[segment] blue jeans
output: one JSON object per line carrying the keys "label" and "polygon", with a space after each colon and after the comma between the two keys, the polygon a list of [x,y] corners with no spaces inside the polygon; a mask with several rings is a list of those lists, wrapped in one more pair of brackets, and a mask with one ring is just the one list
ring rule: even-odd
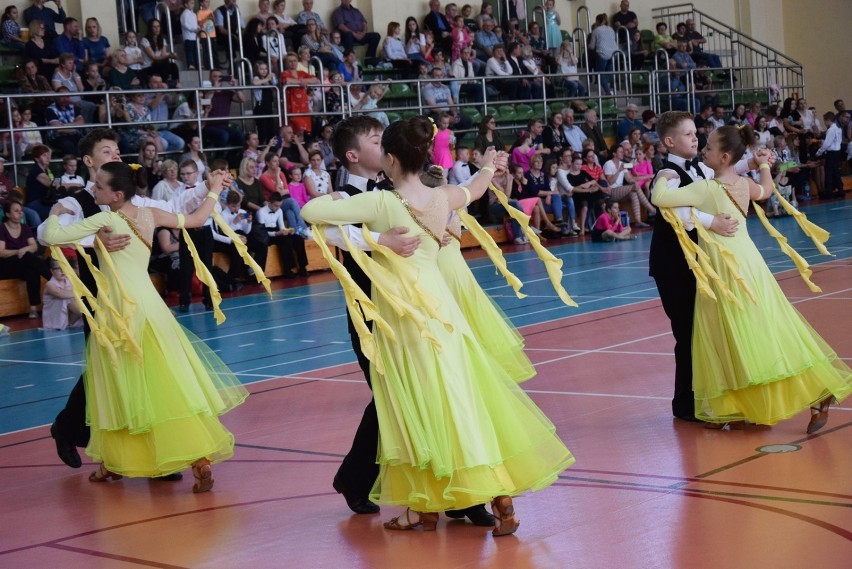
{"label": "blue jeans", "polygon": [[[560,202],[562,215],[561,219],[569,224],[569,230],[575,222],[576,216],[576,212],[573,196],[561,195],[552,197],[552,203]],[[557,220],[557,214],[554,207],[545,205],[545,210],[548,211],[548,207],[552,209],[555,217]],[[567,209],[567,216],[564,215]]]}
{"label": "blue jeans", "polygon": [[287,226],[297,230],[297,232],[301,233],[307,228],[306,224],[302,218],[300,212],[300,207],[296,201],[296,200],[290,197],[285,197],[282,201],[282,211],[287,222]]}
{"label": "blue jeans", "polygon": [[188,67],[191,66],[197,68],[199,67],[197,47],[197,40],[184,40],[184,47],[186,63]]}
{"label": "blue jeans", "polygon": [[[506,211],[499,202],[494,202],[489,207],[490,214],[494,220],[500,222],[504,216],[508,215]],[[514,238],[522,237],[523,233],[520,225],[514,218],[510,218],[510,225]],[[508,200],[508,204],[512,207],[520,211],[523,211],[517,200]]]}
{"label": "blue jeans", "polygon": [[606,94],[610,94],[610,84],[611,78],[609,73],[605,73],[613,70],[613,59],[604,60],[600,57],[596,58],[595,71],[600,73],[600,87],[602,92]]}
{"label": "blue jeans", "polygon": [[182,138],[167,130],[158,130],[157,135],[164,141],[163,148],[164,151],[179,151],[184,149],[186,143]]}
{"label": "blue jeans", "polygon": [[564,221],[563,212],[564,205],[561,196],[551,196],[550,204],[547,204],[543,198],[542,200],[542,204],[547,213],[553,213],[554,218],[554,222],[558,223]]}
{"label": "blue jeans", "polygon": [[574,80],[564,80],[564,86],[568,92],[568,97],[585,97],[587,94],[587,90],[585,86],[582,82]]}

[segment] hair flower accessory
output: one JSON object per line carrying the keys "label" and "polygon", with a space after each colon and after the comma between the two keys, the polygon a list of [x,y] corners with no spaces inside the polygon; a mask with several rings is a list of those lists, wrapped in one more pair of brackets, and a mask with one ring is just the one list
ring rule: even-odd
{"label": "hair flower accessory", "polygon": [[432,131],[433,139],[434,139],[438,132],[438,128],[436,123],[434,119],[431,117],[427,117],[432,124]]}
{"label": "hair flower accessory", "polygon": [[140,164],[134,163],[129,163],[128,165],[133,171],[137,171],[138,170],[142,167]]}

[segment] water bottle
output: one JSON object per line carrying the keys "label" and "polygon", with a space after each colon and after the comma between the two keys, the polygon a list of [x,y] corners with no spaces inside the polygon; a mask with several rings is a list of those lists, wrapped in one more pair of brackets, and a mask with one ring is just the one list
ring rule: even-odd
{"label": "water bottle", "polygon": [[810,186],[809,182],[806,182],[804,186],[803,193],[804,191],[803,200],[808,202],[811,198],[810,193]]}

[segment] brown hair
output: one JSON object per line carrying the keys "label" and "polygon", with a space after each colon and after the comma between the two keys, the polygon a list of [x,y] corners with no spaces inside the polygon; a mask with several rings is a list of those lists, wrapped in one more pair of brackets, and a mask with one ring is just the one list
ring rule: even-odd
{"label": "brown hair", "polygon": [[395,121],[383,132],[381,141],[383,152],[395,156],[400,163],[403,173],[409,174],[421,171],[429,150],[429,146],[433,137],[433,124],[427,117],[420,115],[407,120]]}
{"label": "brown hair", "polygon": [[727,125],[714,130],[715,138],[719,146],[719,150],[724,153],[728,153],[731,157],[731,163],[736,163],[741,159],[747,148],[755,144],[756,140],[752,128],[748,125],[743,125],[737,126],[731,125]]}
{"label": "brown hair", "polygon": [[421,174],[420,179],[421,183],[428,187],[433,188],[441,187],[445,183],[444,178],[444,169],[438,165],[431,165],[425,173]]}
{"label": "brown hair", "polygon": [[351,150],[359,150],[360,148],[358,137],[374,131],[379,132],[383,131],[383,124],[377,119],[368,115],[360,115],[351,117],[340,122],[335,125],[332,141],[333,152],[335,157],[345,166],[349,166],[349,161],[346,157],[346,153]]}
{"label": "brown hair", "polygon": [[660,115],[656,124],[656,131],[660,139],[662,140],[671,135],[684,120],[693,121],[693,117],[689,112],[681,111],[667,111]]}
{"label": "brown hair", "polygon": [[141,167],[134,168],[122,162],[107,162],[99,169],[111,175],[109,185],[110,189],[115,192],[122,192],[126,201],[129,201],[137,192],[137,188],[144,188],[147,186],[146,173],[145,169]]}

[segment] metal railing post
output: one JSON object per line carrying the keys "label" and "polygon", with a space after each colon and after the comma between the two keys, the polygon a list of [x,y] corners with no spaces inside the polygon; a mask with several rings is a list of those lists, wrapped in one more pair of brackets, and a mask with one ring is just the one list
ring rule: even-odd
{"label": "metal railing post", "polygon": [[154,18],[160,21],[160,12],[162,8],[165,12],[166,27],[168,31],[167,39],[170,53],[175,53],[174,45],[174,41],[170,10],[166,2],[161,1],[157,3],[155,7]]}

